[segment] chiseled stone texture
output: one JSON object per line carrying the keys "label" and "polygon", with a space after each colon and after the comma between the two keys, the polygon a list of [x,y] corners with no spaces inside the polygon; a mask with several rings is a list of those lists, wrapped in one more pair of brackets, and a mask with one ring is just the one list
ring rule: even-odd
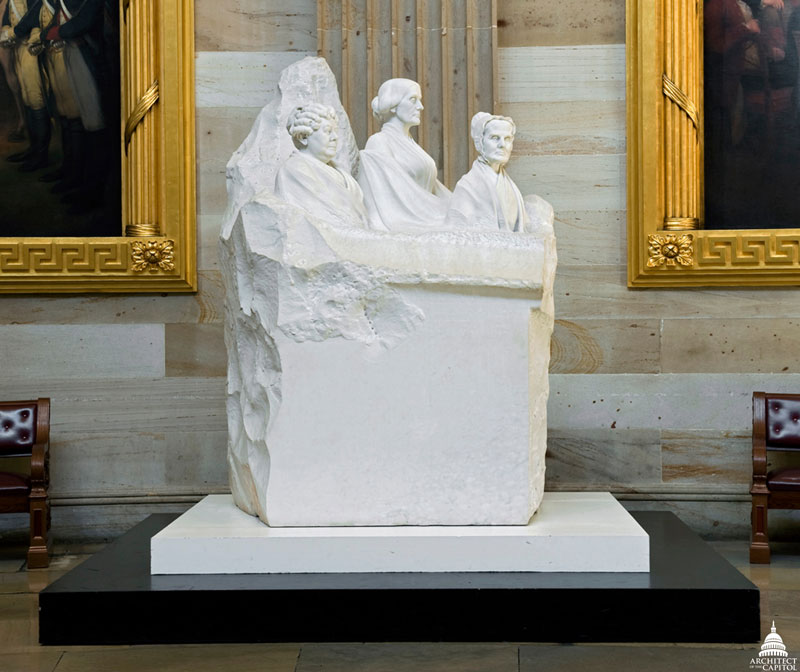
{"label": "chiseled stone texture", "polygon": [[[286,156],[288,135],[281,130],[289,111],[311,91],[319,101],[341,110],[334,79],[321,59],[307,59],[287,69],[281,77],[281,97],[263,109],[251,134],[228,165],[230,202],[221,237],[220,260],[226,284],[226,340],[229,356],[228,383],[229,461],[231,485],[237,506],[274,526],[526,524],[540,502],[543,490],[549,348],[553,322],[552,285],[556,261],[551,206],[534,196],[525,200],[532,220],[540,224],[536,235],[473,231],[435,231],[419,234],[368,231],[324,222],[277,198],[268,187],[278,162]],[[355,157],[353,136],[346,127],[340,134],[339,157]]]}

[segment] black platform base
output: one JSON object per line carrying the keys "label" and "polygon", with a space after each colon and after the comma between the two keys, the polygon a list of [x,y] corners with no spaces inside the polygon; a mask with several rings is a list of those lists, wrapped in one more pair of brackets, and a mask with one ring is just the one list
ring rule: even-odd
{"label": "black platform base", "polygon": [[390,641],[699,642],[754,642],[759,640],[759,590],[671,513],[641,512],[633,514],[651,537],[651,572],[647,574],[572,574],[550,573],[262,575],[211,575],[151,576],[149,572],[149,545],[150,537],[174,519],[174,515],[154,515],[40,593],[40,643],[53,645],[230,642]]}

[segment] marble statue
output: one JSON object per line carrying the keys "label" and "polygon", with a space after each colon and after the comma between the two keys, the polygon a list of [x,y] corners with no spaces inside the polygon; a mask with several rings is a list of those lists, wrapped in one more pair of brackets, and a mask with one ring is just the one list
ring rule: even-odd
{"label": "marble statue", "polygon": [[[505,225],[445,226],[451,195],[436,179],[435,162],[407,135],[422,111],[419,86],[408,80],[391,80],[381,86],[373,108],[384,124],[360,154],[339,98],[334,76],[323,59],[308,57],[288,66],[281,75],[278,96],[261,111],[250,134],[227,165],[229,202],[220,237],[220,266],[225,285],[225,338],[228,351],[227,413],[229,481],[236,506],[273,527],[436,525],[526,525],[543,499],[550,337],[553,327],[553,284],[556,262],[552,207],[542,198],[527,196],[513,208],[483,184],[475,188],[489,204],[497,201]],[[494,118],[480,133],[486,159],[502,167],[506,156],[488,150],[497,130],[507,144],[508,123]],[[351,180],[356,175],[363,192],[369,226],[363,226]],[[317,103],[335,109],[337,122]]]}
{"label": "marble statue", "polygon": [[334,163],[338,141],[337,129],[338,119],[332,107],[313,102],[297,107],[291,114],[287,122],[287,129],[297,149],[278,169],[275,185],[275,193],[289,203],[298,206],[319,217],[365,228],[368,222],[361,189],[356,181],[348,172],[338,169]]}
{"label": "marble statue", "polygon": [[[288,119],[297,108],[313,102],[333,108],[337,121],[337,147],[335,156],[331,162],[339,171],[355,176],[359,153],[346,112],[341,103],[335,78],[330,78],[330,70],[324,59],[304,59],[294,66],[287,67],[281,74],[278,86],[280,94],[265,106],[258,115],[248,135],[226,165],[228,200],[221,233],[222,238],[228,236],[242,208],[262,194],[274,194],[277,172],[298,149],[287,129]],[[306,209],[292,205],[292,214],[299,210],[308,213]],[[288,203],[283,199],[278,199],[283,204]]]}
{"label": "marble statue", "polygon": [[358,180],[363,190],[371,228],[381,231],[409,231],[441,228],[446,215],[451,193],[437,178],[437,167],[432,157],[425,152],[410,135],[410,129],[420,124],[423,107],[420,85],[412,80],[397,78],[383,82],[371,104],[373,115],[381,125],[380,131],[369,137],[360,157]]}
{"label": "marble statue", "polygon": [[468,172],[456,184],[447,217],[448,224],[461,227],[518,232],[528,231],[529,220],[522,195],[514,182],[506,173],[505,166],[510,159],[516,128],[511,118],[478,111],[471,120],[471,137],[479,155]]}

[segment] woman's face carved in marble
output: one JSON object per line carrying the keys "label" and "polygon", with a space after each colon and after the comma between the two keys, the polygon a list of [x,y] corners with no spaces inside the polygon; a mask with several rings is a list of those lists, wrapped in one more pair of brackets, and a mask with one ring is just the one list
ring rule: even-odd
{"label": "woman's face carved in marble", "polygon": [[415,126],[419,125],[421,121],[421,112],[424,108],[422,104],[421,91],[418,87],[410,87],[400,102],[394,109],[395,116],[404,124]]}
{"label": "woman's face carved in marble", "polygon": [[333,159],[337,151],[338,137],[336,127],[332,121],[328,119],[323,119],[318,129],[309,135],[306,139],[306,149],[313,157],[327,164]]}
{"label": "woman's face carved in marble", "polygon": [[509,160],[513,147],[514,135],[512,125],[508,122],[501,120],[492,120],[486,126],[484,130],[482,144],[482,154],[484,158],[488,163],[493,164],[505,165]]}

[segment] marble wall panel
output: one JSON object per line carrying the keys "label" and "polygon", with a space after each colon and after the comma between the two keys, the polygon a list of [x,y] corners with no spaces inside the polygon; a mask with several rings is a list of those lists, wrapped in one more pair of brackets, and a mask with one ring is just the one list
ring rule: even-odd
{"label": "marble wall panel", "polygon": [[16,380],[93,379],[113,376],[119,378],[152,378],[164,375],[164,326],[159,324],[99,325],[12,325],[0,325],[0,356],[5,384]]}
{"label": "marble wall panel", "polygon": [[90,432],[62,432],[54,421],[52,429],[51,448],[51,479],[50,494],[53,499],[70,498],[79,496],[100,497],[114,497],[144,494],[163,487],[165,479],[164,456],[166,449],[166,433],[154,431],[143,425],[137,430]]}
{"label": "marble wall panel", "polygon": [[554,226],[557,239],[559,268],[585,264],[585,259],[591,259],[598,265],[619,265],[623,263],[626,255],[626,237],[620,233],[625,227],[626,211],[558,210],[555,214]]}
{"label": "marble wall panel", "polygon": [[276,93],[281,70],[290,64],[308,55],[316,55],[316,50],[312,52],[229,51],[201,51],[196,54],[196,108],[214,107],[263,107]]}
{"label": "marble wall panel", "polygon": [[227,359],[223,336],[223,328],[221,324],[205,324],[201,325],[185,324],[166,324],[165,329],[165,353],[166,361],[165,372],[166,376],[211,378],[212,377],[225,377],[227,372]]}
{"label": "marble wall panel", "polygon": [[597,490],[615,490],[624,487],[644,488],[661,483],[661,457],[660,434],[659,430],[586,430],[556,429],[548,432],[546,463],[546,488],[554,490],[572,490],[589,486]]}
{"label": "marble wall panel", "polygon": [[554,290],[556,317],[563,319],[597,317],[626,319],[633,318],[677,318],[728,319],[733,312],[739,318],[800,318],[800,302],[795,288],[727,288],[653,289],[629,290],[626,285],[626,271],[624,266],[578,265],[559,265]]}
{"label": "marble wall panel", "polygon": [[[774,388],[774,377],[766,374],[551,374],[548,410],[548,427],[554,429],[636,429],[655,428],[679,430],[709,430],[726,431],[748,434],[752,427],[752,390]],[[800,374],[783,374],[784,389],[800,389]]]}
{"label": "marble wall panel", "polygon": [[626,209],[625,181],[626,159],[624,154],[570,155],[513,156],[507,167],[509,173],[523,194],[535,193],[550,201],[556,211],[567,210],[621,211]]}
{"label": "marble wall panel", "polygon": [[154,431],[143,425],[139,430],[109,430],[102,432],[61,432],[55,426],[51,450],[51,496],[59,506],[76,499],[118,499],[122,497],[160,496],[168,498],[228,490],[226,452],[227,432],[224,428],[199,432],[188,429],[177,432]]}
{"label": "marble wall panel", "polygon": [[618,0],[595,0],[589,3],[582,0],[567,0],[558,3],[534,2],[527,0],[499,0],[497,6],[499,41],[501,47],[561,45],[610,44],[625,43],[625,3]]}
{"label": "marble wall panel", "polygon": [[502,48],[498,50],[499,81],[498,96],[501,103],[533,102],[625,101],[625,51],[624,44],[590,45],[570,47],[531,46]]}
{"label": "marble wall panel", "polygon": [[661,433],[662,447],[662,473],[664,482],[670,484],[691,484],[707,486],[718,485],[732,485],[731,491],[749,492],[752,473],[752,441],[750,433],[742,432],[700,430],[687,431],[665,430]]}
{"label": "marble wall panel", "polygon": [[800,318],[739,319],[737,310],[737,319],[680,319],[664,321],[662,341],[662,362],[664,372],[763,373],[800,373]]}
{"label": "marble wall panel", "polygon": [[601,319],[579,320],[569,320],[557,319],[551,343],[550,372],[586,374],[595,373],[658,373],[660,369],[660,322],[656,320],[605,320]]}
{"label": "marble wall panel", "polygon": [[[219,108],[198,108],[196,116],[197,160],[197,195],[199,227],[198,225],[198,269],[216,268],[216,238],[218,238],[222,217],[227,205],[226,174],[226,165],[234,152],[246,138],[261,107],[221,107]],[[213,237],[213,253],[211,249],[209,237]],[[210,218],[216,218],[215,224]]]}
{"label": "marble wall panel", "polygon": [[498,113],[510,116],[514,119],[517,129],[514,144],[514,154],[527,156],[553,154],[621,154],[625,152],[626,143],[625,130],[625,102],[621,100],[592,100],[586,101],[547,102],[534,103],[528,102],[500,103]]}
{"label": "marble wall panel", "polygon": [[64,324],[87,325],[180,323],[206,323],[221,322],[223,313],[223,289],[220,275],[217,271],[199,272],[199,291],[195,294],[143,295],[107,295],[44,296],[8,295],[0,297],[0,325],[53,325]]}
{"label": "marble wall panel", "polygon": [[48,395],[51,399],[51,442],[57,442],[77,435],[113,433],[117,435],[129,432],[149,431],[171,437],[186,431],[221,431],[226,429],[225,394],[225,378],[190,378],[116,379],[109,378],[93,380],[60,380],[16,381],[0,380],[0,399],[28,399]]}
{"label": "marble wall panel", "polygon": [[223,3],[215,0],[195,0],[195,47],[196,51],[273,51],[278,52],[315,51],[317,37],[316,0],[294,0],[290,3],[280,0],[227,0]]}
{"label": "marble wall panel", "polygon": [[227,201],[227,193],[224,180],[225,166],[217,163],[206,163],[203,167],[199,167],[197,173],[198,190],[202,184],[204,189],[198,192],[197,196],[198,244],[198,263],[203,263],[203,271],[218,267],[216,257],[216,248],[223,214],[225,210]]}
{"label": "marble wall panel", "polygon": [[219,269],[219,261],[218,256],[219,240],[222,218],[222,214],[211,214],[207,215],[198,215],[197,220],[197,259],[198,269],[215,271]]}
{"label": "marble wall panel", "polygon": [[184,431],[176,435],[170,442],[164,455],[166,494],[175,492],[198,493],[226,493],[230,491],[228,483],[227,444],[228,437],[227,426],[223,428],[209,431]]}

